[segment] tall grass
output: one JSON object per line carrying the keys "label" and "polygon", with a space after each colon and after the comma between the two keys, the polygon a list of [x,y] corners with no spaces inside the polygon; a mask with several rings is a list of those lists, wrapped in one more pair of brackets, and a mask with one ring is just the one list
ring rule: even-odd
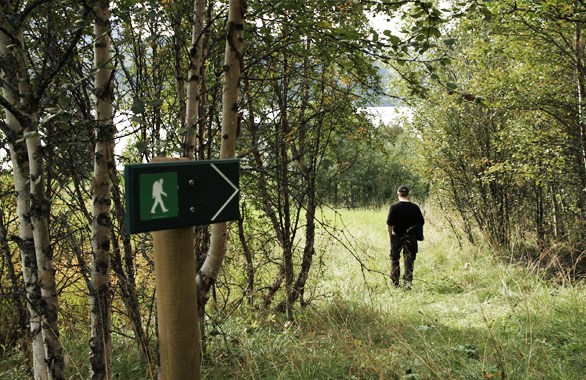
{"label": "tall grass", "polygon": [[443,224],[441,218],[428,209],[425,241],[421,243],[416,265],[413,291],[392,289],[389,280],[389,245],[385,222],[386,210],[344,210],[337,213],[329,212],[323,216],[341,229],[332,234],[321,233],[320,246],[326,253],[323,258],[326,268],[320,275],[311,277],[310,288],[328,297],[314,302],[306,309],[298,312],[295,324],[290,324],[274,314],[244,314],[223,324],[229,339],[215,341],[205,367],[205,379],[484,379],[586,379],[586,299],[583,284],[561,286],[548,282],[537,273],[503,262],[485,247],[474,247],[458,242]]}
{"label": "tall grass", "polygon": [[[385,222],[386,210],[342,210],[337,213],[329,211],[323,215],[336,230],[320,231],[318,245],[322,255],[322,270],[310,277],[308,293],[315,299],[306,309],[296,308],[296,323],[288,322],[279,314],[242,307],[228,318],[217,321],[215,329],[209,332],[208,353],[203,362],[203,379],[539,379],[586,380],[586,293],[582,284],[562,285],[551,283],[537,273],[502,261],[485,247],[461,245],[443,224],[441,217],[427,210],[426,239],[421,245],[415,266],[414,288],[410,291],[392,288],[389,279],[389,245]],[[156,379],[141,366],[133,343],[119,337],[115,342],[114,372],[122,379]],[[70,379],[83,379],[87,369],[87,337],[68,334],[66,329],[65,345],[73,363]],[[0,379],[24,378],[21,358],[15,355],[0,360]]]}

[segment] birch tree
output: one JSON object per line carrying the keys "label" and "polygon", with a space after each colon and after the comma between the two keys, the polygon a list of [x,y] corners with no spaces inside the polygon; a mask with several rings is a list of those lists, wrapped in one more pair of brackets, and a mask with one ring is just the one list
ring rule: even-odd
{"label": "birch tree", "polygon": [[186,132],[183,137],[183,156],[190,158],[194,156],[199,117],[200,95],[203,59],[203,36],[204,26],[205,0],[194,0],[194,10],[191,41],[191,46],[189,50],[189,65],[187,95],[185,127]]}
{"label": "birch tree", "polygon": [[[45,195],[45,177],[43,159],[41,151],[41,143],[38,131],[35,127],[38,123],[37,112],[30,113],[31,120],[30,127],[24,129],[29,163],[30,203],[29,213],[33,230],[33,235],[41,295],[44,301],[42,315],[43,338],[45,343],[47,365],[50,379],[64,379],[63,349],[59,339],[58,314],[58,301],[54,267],[52,258],[53,254],[50,242],[48,221],[50,210],[49,202]],[[21,94],[27,94],[30,89],[26,88],[29,81],[21,80]],[[37,109],[31,103],[23,105],[25,109]],[[26,77],[24,69],[20,77]]]}
{"label": "birch tree", "polygon": [[91,338],[90,342],[92,379],[112,379],[111,315],[110,272],[111,238],[111,226],[112,222],[110,212],[111,200],[112,174],[115,168],[114,153],[113,149],[115,129],[113,121],[113,79],[112,58],[110,52],[110,39],[109,0],[98,0],[92,5],[95,17],[94,26],[95,40],[94,63],[96,71],[95,78],[96,113],[96,141],[94,163],[92,229],[92,273],[90,294],[91,302]]}
{"label": "birch tree", "polygon": [[[262,208],[280,249],[280,257],[270,261],[278,263],[274,277],[263,300],[263,306],[269,307],[281,287],[285,294],[276,309],[293,319],[293,305],[299,298],[304,305],[305,285],[309,277],[315,252],[316,212],[320,202],[316,181],[319,166],[335,136],[343,139],[347,132],[355,128],[352,114],[362,100],[359,94],[369,90],[378,91],[371,58],[352,42],[352,38],[367,37],[368,28],[360,7],[338,7],[332,2],[331,7],[293,1],[280,3],[273,8],[263,8],[260,25],[257,29],[262,38],[254,49],[263,64],[250,65],[246,77],[247,125],[246,132],[250,133],[250,150],[256,178],[256,191],[247,199]],[[300,241],[305,241],[301,253],[299,247]],[[265,39],[273,42],[266,44]]]}
{"label": "birch tree", "polygon": [[[82,22],[63,42],[62,50],[54,51],[51,42],[40,45],[41,51],[36,53],[46,58],[41,66],[35,71],[28,58],[36,56],[27,51],[24,28],[29,20],[35,16],[37,12],[42,13],[49,19],[55,15],[43,8],[44,3],[32,3],[23,8],[6,1],[1,4],[0,15],[0,53],[2,57],[2,80],[3,96],[0,103],[6,110],[6,123],[3,122],[2,128],[9,138],[15,176],[15,188],[17,192],[17,207],[20,224],[20,243],[23,260],[23,275],[27,284],[27,297],[30,303],[35,377],[39,378],[60,379],[64,378],[63,349],[59,337],[58,314],[58,300],[52,249],[49,233],[49,223],[50,205],[45,193],[45,169],[39,127],[40,104],[46,90],[71,55],[73,48],[81,37],[84,26]],[[38,341],[37,322],[39,315],[45,354],[42,356]],[[31,77],[35,72],[37,76]]]}
{"label": "birch tree", "polygon": [[[23,128],[14,113],[18,110],[12,106],[18,103],[17,81],[15,70],[15,60],[9,47],[14,45],[10,38],[6,33],[7,28],[4,8],[0,8],[0,65],[3,95],[2,99],[5,110],[5,121],[1,121],[2,129],[8,140],[13,172],[19,230],[18,243],[21,255],[22,270],[26,293],[28,311],[30,315],[29,320],[33,359],[33,372],[36,379],[48,379],[47,367],[45,363],[45,350],[41,330],[41,318],[40,309],[41,295],[37,272],[37,265],[35,256],[32,226],[29,216],[30,193],[27,187],[28,170],[28,156],[26,145],[22,139]],[[20,115],[21,119],[26,122],[25,115]]]}
{"label": "birch tree", "polygon": [[[238,100],[238,93],[243,61],[242,46],[243,42],[244,19],[246,10],[244,0],[230,0],[227,27],[224,66],[224,75],[222,105],[222,123],[221,138],[220,159],[234,158],[238,128],[240,122]],[[200,308],[205,307],[209,291],[216,279],[225,256],[226,250],[227,222],[212,224],[209,250],[206,258],[198,273],[197,281],[200,294]]]}

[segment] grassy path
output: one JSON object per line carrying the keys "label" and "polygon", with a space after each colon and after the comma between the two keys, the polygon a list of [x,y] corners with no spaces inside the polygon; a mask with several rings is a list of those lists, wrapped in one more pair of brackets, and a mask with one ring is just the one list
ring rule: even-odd
{"label": "grassy path", "polygon": [[506,264],[492,256],[486,249],[460,246],[434,217],[427,214],[426,241],[422,243],[415,267],[414,288],[411,292],[390,288],[387,232],[385,224],[386,210],[375,211],[345,210],[340,215],[328,214],[328,219],[346,227],[347,233],[335,232],[336,239],[324,233],[319,242],[328,252],[322,259],[322,267],[314,272],[310,286],[316,299],[309,308],[298,314],[298,323],[291,325],[270,314],[239,320],[229,333],[238,340],[229,350],[232,361],[227,369],[225,362],[206,372],[206,378],[279,379],[568,379],[586,380],[586,298],[583,286],[559,286],[551,284],[526,269]]}
{"label": "grassy path", "polygon": [[[204,379],[289,379],[298,380],[347,379],[400,380],[429,379],[586,380],[586,293],[583,285],[556,285],[521,267],[505,264],[483,247],[460,246],[443,225],[441,217],[427,212],[426,236],[415,264],[414,288],[410,292],[392,288],[389,281],[389,245],[385,223],[386,211],[342,210],[338,215],[330,211],[323,216],[338,228],[330,234],[321,229],[317,240],[321,256],[315,258],[306,294],[312,301],[306,309],[296,308],[296,323],[285,321],[282,315],[242,307],[226,318],[215,316],[220,324],[216,330],[209,331],[208,352],[202,374]],[[146,376],[147,371],[140,361],[133,342],[119,335],[114,335],[114,368],[117,378],[128,380],[156,379],[156,373]],[[87,372],[87,337],[74,332],[63,338],[71,359],[70,379],[85,379]],[[22,356],[14,355],[0,359],[0,380],[28,379]]]}

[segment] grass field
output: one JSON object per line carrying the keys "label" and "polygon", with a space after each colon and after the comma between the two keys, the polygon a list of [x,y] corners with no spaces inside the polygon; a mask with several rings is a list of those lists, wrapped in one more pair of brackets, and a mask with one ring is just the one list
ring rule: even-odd
{"label": "grass field", "polygon": [[[222,322],[217,332],[210,337],[202,374],[203,379],[548,379],[586,380],[586,293],[582,284],[558,285],[524,268],[507,263],[483,247],[459,246],[440,216],[427,211],[426,239],[421,245],[415,267],[414,284],[412,291],[391,288],[389,280],[388,238],[385,224],[386,210],[344,210],[337,214],[328,212],[323,216],[338,227],[335,233],[321,232],[318,241],[323,256],[315,265],[306,295],[314,299],[306,309],[296,308],[296,323],[287,322],[279,313],[240,310]],[[119,379],[157,378],[147,375],[131,342],[118,337],[115,341],[114,370]],[[87,338],[69,337],[65,343],[72,358],[71,379],[83,379],[86,372]],[[2,358],[0,379],[24,378],[18,357]]]}
{"label": "grass field", "polygon": [[347,229],[334,237],[322,234],[320,244],[327,248],[322,272],[312,278],[310,286],[317,300],[297,315],[297,324],[290,325],[271,313],[232,321],[225,326],[233,340],[211,350],[221,359],[208,360],[204,378],[212,379],[503,379],[586,379],[586,296],[582,285],[561,286],[549,283],[537,274],[504,262],[485,248],[461,246],[444,225],[441,216],[427,214],[426,239],[422,244],[416,261],[413,291],[392,289],[389,280],[388,236],[385,223],[387,211],[345,210],[339,215],[327,214],[328,219]]}

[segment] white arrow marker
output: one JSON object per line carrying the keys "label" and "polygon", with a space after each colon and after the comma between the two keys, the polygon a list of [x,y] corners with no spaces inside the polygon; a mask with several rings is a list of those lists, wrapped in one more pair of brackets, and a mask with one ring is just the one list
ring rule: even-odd
{"label": "white arrow marker", "polygon": [[222,206],[217,212],[211,219],[213,222],[216,218],[223,210],[234,197],[238,194],[239,190],[224,174],[224,173],[217,168],[214,164],[210,164],[220,175],[235,191],[234,192]]}

